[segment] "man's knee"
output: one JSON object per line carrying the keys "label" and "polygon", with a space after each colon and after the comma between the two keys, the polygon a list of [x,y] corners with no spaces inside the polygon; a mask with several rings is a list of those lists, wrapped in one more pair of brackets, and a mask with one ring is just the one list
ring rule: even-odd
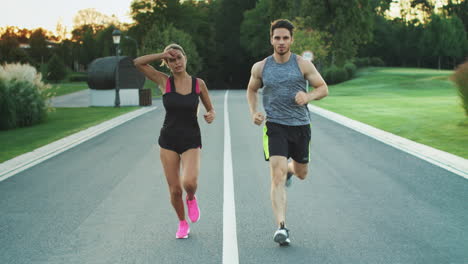
{"label": "man's knee", "polygon": [[275,185],[284,184],[285,178],[286,180],[287,168],[287,164],[285,160],[284,162],[281,160],[271,160],[270,158],[271,165],[272,179],[272,183]]}
{"label": "man's knee", "polygon": [[283,168],[279,167],[273,169],[272,182],[276,185],[284,184],[284,182],[286,178],[287,170]]}
{"label": "man's knee", "polygon": [[308,171],[308,164],[302,164],[296,163],[294,167],[294,171],[296,176],[300,179],[303,180],[307,177]]}
{"label": "man's knee", "polygon": [[305,172],[301,172],[297,174],[297,177],[302,180],[304,180],[307,176],[308,173],[307,170]]}

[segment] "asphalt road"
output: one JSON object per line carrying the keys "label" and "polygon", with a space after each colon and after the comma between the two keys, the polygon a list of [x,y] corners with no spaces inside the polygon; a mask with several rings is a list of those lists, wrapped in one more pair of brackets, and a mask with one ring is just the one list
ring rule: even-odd
{"label": "asphalt road", "polygon": [[[267,163],[263,160],[261,135],[263,130],[250,122],[244,91],[230,91],[228,99],[239,263],[468,263],[468,180],[318,116],[312,115],[312,148],[309,178],[303,181],[295,179],[288,193],[288,207],[287,224],[291,231],[292,246],[279,248],[271,239],[275,229],[269,197],[270,180]],[[164,116],[160,100],[158,109],[115,128],[0,183],[0,263],[222,263],[223,247],[223,215],[224,91],[213,91],[212,95],[218,118],[210,126],[200,119],[203,137],[202,164],[197,195],[202,211],[201,221],[191,225],[191,237],[186,240],[175,240],[177,219],[169,202],[169,194],[159,159],[157,139]]]}

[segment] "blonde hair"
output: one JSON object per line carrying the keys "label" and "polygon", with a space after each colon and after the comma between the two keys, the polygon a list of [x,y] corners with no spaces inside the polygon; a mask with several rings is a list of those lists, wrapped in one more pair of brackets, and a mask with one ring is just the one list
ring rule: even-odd
{"label": "blonde hair", "polygon": [[[163,52],[165,52],[171,49],[175,49],[181,51],[181,52],[185,58],[187,58],[186,54],[183,48],[179,45],[175,43],[171,43],[173,44],[170,44],[165,47]],[[161,66],[167,65],[165,66],[168,67],[166,58],[164,59],[161,64]]]}

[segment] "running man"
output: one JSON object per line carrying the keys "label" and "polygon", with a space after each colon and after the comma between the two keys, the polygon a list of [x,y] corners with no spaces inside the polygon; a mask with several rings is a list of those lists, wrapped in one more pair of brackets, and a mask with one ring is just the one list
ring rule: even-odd
{"label": "running man", "polygon": [[[284,18],[272,22],[270,29],[270,42],[274,49],[274,54],[253,65],[247,91],[247,98],[253,122],[257,125],[261,125],[265,119],[265,115],[257,110],[257,92],[263,86],[263,104],[266,114],[263,139],[265,159],[269,160],[271,180],[271,198],[273,211],[278,227],[273,237],[274,241],[283,246],[290,244],[289,232],[286,226],[286,205],[287,201],[285,185],[290,185],[293,175],[302,180],[306,178],[308,172],[309,152],[309,145],[311,137],[309,112],[307,106],[309,101],[321,99],[328,95],[328,88],[324,80],[311,62],[291,52],[290,47],[293,43],[293,33],[294,27],[292,23]],[[314,89],[310,92],[306,92],[306,79]],[[293,160],[288,163],[289,157]]]}

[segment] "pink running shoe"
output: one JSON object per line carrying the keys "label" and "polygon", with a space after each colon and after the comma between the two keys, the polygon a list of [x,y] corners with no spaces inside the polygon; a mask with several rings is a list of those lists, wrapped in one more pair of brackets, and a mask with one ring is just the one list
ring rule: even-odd
{"label": "pink running shoe", "polygon": [[197,202],[195,195],[193,200],[190,200],[186,199],[187,206],[188,210],[188,214],[189,218],[193,224],[194,223],[197,222],[200,218],[200,210],[197,203]]}
{"label": "pink running shoe", "polygon": [[180,221],[179,224],[178,231],[176,233],[176,238],[179,239],[183,239],[188,238],[188,237],[190,230],[189,225],[186,220],[182,220],[184,221]]}

